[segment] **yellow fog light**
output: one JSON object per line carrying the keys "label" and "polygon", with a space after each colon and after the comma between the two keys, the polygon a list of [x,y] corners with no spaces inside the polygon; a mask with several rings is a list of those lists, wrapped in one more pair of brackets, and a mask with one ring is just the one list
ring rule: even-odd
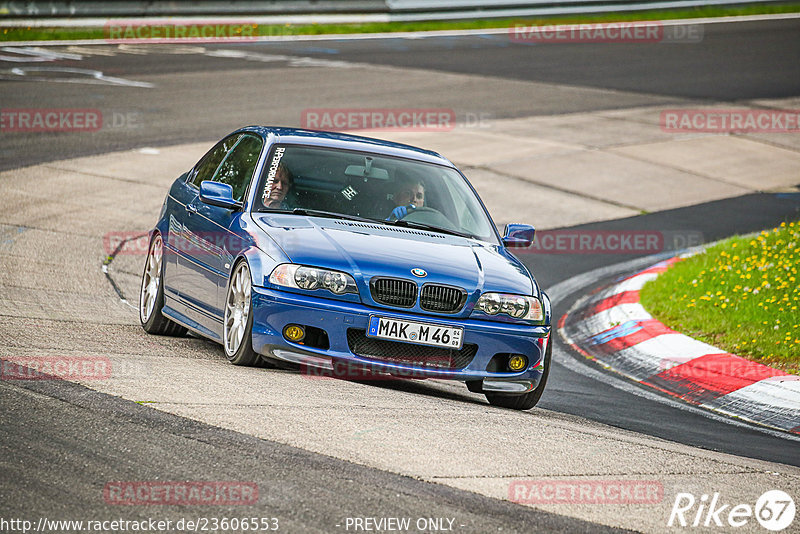
{"label": "yellow fog light", "polygon": [[299,342],[305,337],[305,333],[304,328],[298,325],[288,325],[283,329],[283,334],[286,339],[293,342]]}
{"label": "yellow fog light", "polygon": [[511,371],[520,371],[526,368],[527,364],[527,357],[520,355],[512,355],[509,359],[508,366]]}

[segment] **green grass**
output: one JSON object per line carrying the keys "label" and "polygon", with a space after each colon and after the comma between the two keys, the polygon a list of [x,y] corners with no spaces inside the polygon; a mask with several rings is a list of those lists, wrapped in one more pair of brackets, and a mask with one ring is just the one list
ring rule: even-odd
{"label": "green grass", "polygon": [[696,255],[674,265],[655,280],[646,284],[641,291],[641,304],[655,317],[671,328],[740,356],[796,374],[800,374],[800,285],[797,278],[800,265],[800,222],[793,222],[751,237],[735,237],[724,241]]}
{"label": "green grass", "polygon": [[[539,26],[544,25],[646,20],[732,16],[763,14],[794,13],[800,12],[800,4],[795,3],[787,4],[757,4],[734,7],[712,6],[673,10],[660,10],[531,18],[525,19],[489,19],[454,21],[408,22],[347,24],[275,25],[258,25],[258,34],[265,36],[338,34],[475,29],[500,28],[511,27],[518,24]],[[81,39],[106,39],[106,35],[103,28],[72,28],[55,27],[51,28],[4,28],[0,34],[0,41],[62,40]]]}

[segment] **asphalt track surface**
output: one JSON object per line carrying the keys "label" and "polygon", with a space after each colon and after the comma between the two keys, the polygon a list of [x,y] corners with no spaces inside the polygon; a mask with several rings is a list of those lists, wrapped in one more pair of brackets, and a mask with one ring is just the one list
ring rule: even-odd
{"label": "asphalt track surface", "polygon": [[[220,47],[249,53],[375,64],[375,79],[348,79],[346,68],[331,67],[331,79],[277,80],[270,71],[286,62],[232,56],[220,57],[147,46],[138,53],[91,55],[45,64],[57,67],[91,69],[133,81],[158,73],[172,73],[170,84],[151,94],[120,86],[0,80],[3,108],[66,107],[101,108],[106,113],[133,113],[141,127],[122,126],[87,135],[58,133],[0,136],[0,170],[127,148],[215,140],[240,125],[253,123],[297,125],[301,110],[310,107],[451,107],[461,114],[480,109],[499,118],[619,108],[679,102],[683,105],[800,95],[800,21],[707,26],[703,42],[691,45],[567,44],[549,47],[515,44],[496,36],[400,40],[254,44]],[[158,478],[167,471],[175,479],[250,479],[270,489],[269,507],[293,531],[328,531],[334,518],[350,515],[406,515],[422,517],[457,516],[469,531],[597,531],[602,527],[348,463],[153,411],[136,404],[102,395],[70,383],[1,384],[0,495],[5,505],[21,514],[69,517],[88,512],[84,497],[70,488],[91,488],[123,465],[132,479]],[[693,446],[798,466],[797,444],[753,429],[733,426],[625,392],[556,364],[540,407]],[[706,240],[762,229],[799,216],[799,196],[765,193],[581,227],[594,229],[701,230]],[[592,269],[627,259],[618,256],[538,256],[531,267],[545,288]],[[584,91],[585,98],[563,100],[560,87],[542,86],[533,94],[495,93],[506,82],[521,80],[562,84]],[[442,91],[442,73],[479,74],[484,83]],[[423,69],[406,83],[380,66]],[[557,340],[556,350],[568,358],[572,353]],[[563,299],[561,314],[578,295]],[[58,77],[65,74],[50,72],[41,76]],[[168,509],[167,516],[185,512]]]}
{"label": "asphalt track surface", "polygon": [[[77,136],[61,133],[18,134],[3,137],[0,170],[67,158],[130,148],[215,140],[243,124],[298,125],[303,108],[320,107],[446,107],[454,109],[458,117],[479,112],[497,118],[558,114],[673,103],[685,106],[793,96],[800,94],[800,19],[704,26],[703,40],[698,43],[569,43],[533,45],[512,42],[504,35],[375,40],[249,43],[204,46],[206,53],[191,53],[195,46],[124,45],[129,52],[100,55],[86,47],[60,51],[71,55],[93,54],[79,59],[68,57],[53,63],[0,62],[0,80],[18,80],[17,84],[2,84],[3,108],[33,107],[35,102],[45,102],[52,107],[100,108],[109,121],[133,112],[136,123],[106,124],[101,132]],[[173,79],[159,87],[158,96],[129,87],[59,83],[27,85],[9,71],[15,67],[95,70],[132,80],[155,74],[173,74]],[[376,65],[373,77],[302,78],[285,80],[270,75],[270,70],[287,66],[275,56],[292,56],[298,68],[318,62],[350,62]],[[422,74],[411,79],[397,78],[379,66],[409,67]],[[70,79],[88,75],[53,71],[28,72],[29,77]],[[444,73],[486,76],[465,86]],[[517,90],[512,81],[539,82],[543,85]],[[0,49],[0,55],[21,57],[12,52]],[[224,52],[215,58],[214,52],[236,50],[239,56]]]}
{"label": "asphalt track surface", "polygon": [[163,480],[166,472],[172,480],[243,480],[258,483],[262,517],[278,518],[279,532],[320,532],[345,531],[344,517],[374,517],[455,518],[454,530],[465,532],[612,532],[617,530],[481,496],[350,463],[156,411],[132,402],[92,392],[71,382],[43,381],[11,386],[6,382],[0,383],[0,401],[4,412],[0,444],[2,476],[3,517],[43,517],[53,519],[109,519],[144,520],[154,517],[175,522],[183,518],[251,516],[236,505],[215,507],[211,514],[206,506],[166,506],[156,511],[130,505],[112,513],[97,497],[103,490],[98,480]]}

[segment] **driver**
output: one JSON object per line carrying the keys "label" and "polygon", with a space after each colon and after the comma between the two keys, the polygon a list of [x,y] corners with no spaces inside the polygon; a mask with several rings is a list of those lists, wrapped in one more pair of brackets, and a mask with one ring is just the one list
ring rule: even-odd
{"label": "driver", "polygon": [[424,206],[425,202],[425,188],[424,183],[419,179],[402,177],[398,179],[397,186],[392,198],[396,206],[392,211],[390,216],[386,220],[398,220],[404,218],[408,213]]}
{"label": "driver", "polygon": [[263,202],[265,208],[288,210],[290,208],[285,199],[293,184],[294,179],[291,173],[285,165],[281,162],[272,181],[267,183],[264,191]]}

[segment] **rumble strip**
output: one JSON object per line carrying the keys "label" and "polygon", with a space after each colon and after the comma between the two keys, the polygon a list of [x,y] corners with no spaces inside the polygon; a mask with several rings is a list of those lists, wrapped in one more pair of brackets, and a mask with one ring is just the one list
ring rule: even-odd
{"label": "rumble strip", "polygon": [[800,377],[736,356],[672,330],[653,318],[639,303],[639,291],[646,282],[655,278],[681,258],[675,257],[656,264],[581,299],[559,320],[559,332],[568,344],[584,356],[629,378],[690,403],[722,414],[784,431],[800,434]]}

